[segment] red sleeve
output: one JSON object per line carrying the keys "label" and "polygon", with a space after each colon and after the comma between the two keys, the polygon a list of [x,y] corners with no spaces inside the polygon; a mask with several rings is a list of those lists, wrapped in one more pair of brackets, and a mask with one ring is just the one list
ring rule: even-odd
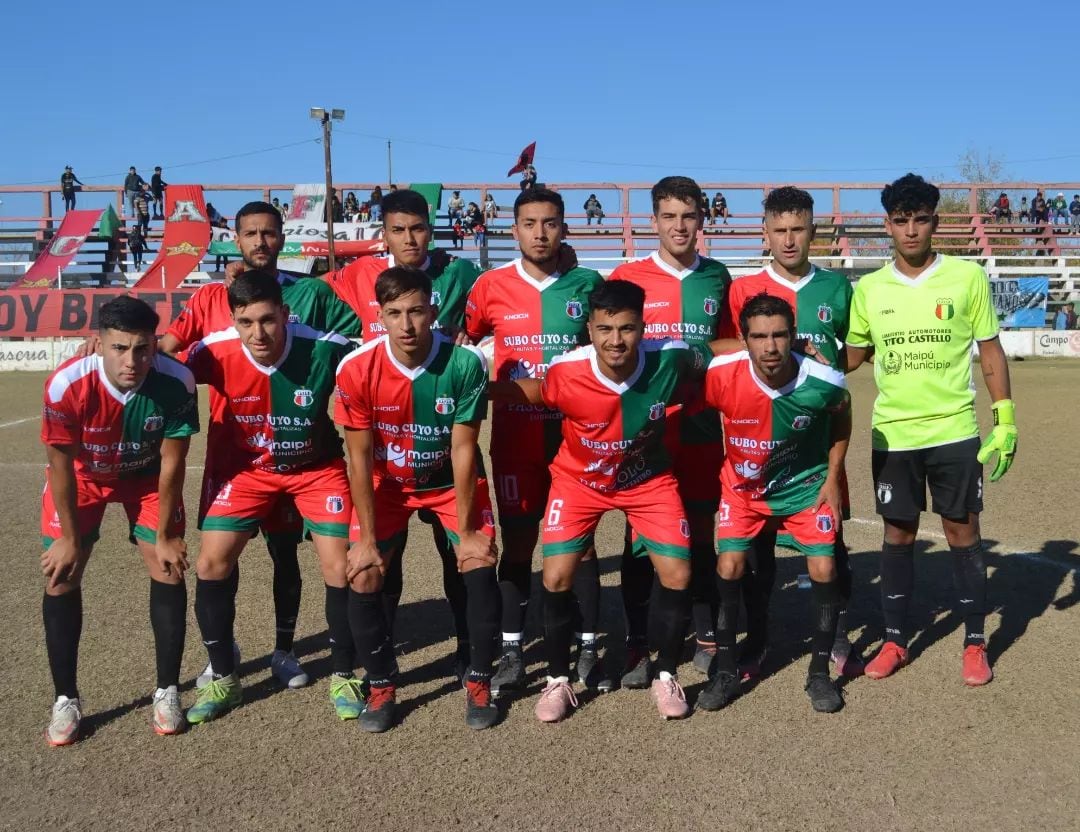
{"label": "red sleeve", "polygon": [[219,365],[212,351],[202,340],[192,345],[187,352],[184,362],[193,375],[197,384],[204,384],[213,385],[216,375],[215,370]]}
{"label": "red sleeve", "polygon": [[721,406],[723,397],[724,378],[723,365],[710,367],[706,373],[705,380],[705,400],[706,404],[718,410],[722,410]]}
{"label": "red sleeve", "polygon": [[324,276],[324,280],[326,281],[339,299],[350,307],[358,317],[363,318],[361,306],[357,297],[357,289],[359,281],[359,275],[364,257],[358,259],[335,271]]}
{"label": "red sleeve", "polygon": [[718,338],[739,338],[738,320],[744,300],[741,291],[736,288],[737,281],[732,281],[728,288],[725,306],[721,314],[718,334]]}
{"label": "red sleeve", "polygon": [[166,333],[176,338],[179,342],[180,351],[199,341],[208,334],[206,330],[206,322],[208,317],[206,307],[207,292],[200,287],[189,299],[184,309],[170,325]]}
{"label": "red sleeve", "polygon": [[562,388],[562,382],[564,373],[558,368],[558,364],[549,367],[542,380],[540,388],[541,396],[546,406],[553,409],[559,409],[559,400],[561,396]]}
{"label": "red sleeve", "polygon": [[78,410],[76,399],[72,392],[72,386],[68,386],[57,401],[50,400],[49,391],[53,381],[51,377],[46,384],[42,416],[41,441],[48,445],[66,445],[77,444],[81,441],[83,420]]}
{"label": "red sleeve", "polygon": [[482,274],[476,281],[471,289],[466,302],[465,317],[466,334],[475,342],[492,333],[492,326],[488,314],[487,287],[490,281]]}
{"label": "red sleeve", "polygon": [[351,429],[363,430],[372,429],[371,408],[368,400],[365,367],[360,364],[363,358],[358,358],[339,366],[335,391],[335,403],[333,415],[335,423]]}

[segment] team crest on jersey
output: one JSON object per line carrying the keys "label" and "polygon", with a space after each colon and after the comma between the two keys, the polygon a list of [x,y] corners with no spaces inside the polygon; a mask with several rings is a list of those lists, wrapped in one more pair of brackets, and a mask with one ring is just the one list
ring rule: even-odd
{"label": "team crest on jersey", "polygon": [[572,299],[567,301],[566,306],[566,313],[572,320],[580,320],[584,315],[583,305],[578,299]]}
{"label": "team crest on jersey", "polygon": [[657,401],[650,406],[649,413],[649,420],[656,421],[664,417],[666,410],[665,402]]}
{"label": "team crest on jersey", "polygon": [[736,473],[741,477],[748,480],[756,479],[760,477],[762,472],[762,465],[749,460],[737,463],[734,466]]}
{"label": "team crest on jersey", "polygon": [[326,512],[333,514],[341,514],[344,510],[344,499],[340,496],[335,495],[326,497]]}
{"label": "team crest on jersey", "polygon": [[441,306],[441,295],[439,291],[433,290],[431,293],[430,301],[431,305],[436,306]]}
{"label": "team crest on jersey", "polygon": [[707,315],[712,316],[718,312],[719,306],[717,299],[710,297],[705,297],[703,304],[704,311]]}
{"label": "team crest on jersey", "polygon": [[831,307],[827,304],[822,304],[818,307],[817,314],[818,320],[824,323],[830,323],[833,319],[833,312]]}
{"label": "team crest on jersey", "polygon": [[162,416],[158,415],[152,415],[147,417],[144,423],[144,430],[148,432],[155,432],[162,429],[164,420]]}
{"label": "team crest on jersey", "polygon": [[876,496],[879,504],[886,505],[890,503],[892,499],[892,486],[890,483],[882,482],[878,482],[876,488]]}
{"label": "team crest on jersey", "polygon": [[818,531],[824,534],[826,534],[832,531],[834,527],[834,520],[831,514],[818,514],[816,518],[816,526]]}
{"label": "team crest on jersey", "polygon": [[306,408],[312,405],[313,401],[313,392],[308,389],[303,388],[294,390],[293,402],[298,406]]}
{"label": "team crest on jersey", "polygon": [[681,517],[680,522],[680,532],[683,537],[688,539],[690,536],[690,529],[689,524],[687,519]]}
{"label": "team crest on jersey", "polygon": [[792,428],[796,430],[803,430],[810,426],[813,418],[805,414],[800,414],[795,417],[792,423]]}
{"label": "team crest on jersey", "polygon": [[435,403],[435,412],[441,415],[448,415],[453,413],[457,407],[454,399],[450,397],[437,397]]}
{"label": "team crest on jersey", "polygon": [[882,359],[882,366],[886,374],[898,374],[902,368],[902,357],[896,351],[888,350]]}
{"label": "team crest on jersey", "polygon": [[936,302],[935,315],[938,319],[945,321],[952,319],[955,313],[954,305],[952,298],[938,298]]}

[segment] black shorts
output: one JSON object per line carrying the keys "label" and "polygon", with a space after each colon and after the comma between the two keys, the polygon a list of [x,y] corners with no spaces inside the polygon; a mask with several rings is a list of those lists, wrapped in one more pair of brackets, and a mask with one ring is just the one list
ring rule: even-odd
{"label": "black shorts", "polygon": [[872,474],[875,486],[876,512],[884,518],[913,521],[926,509],[926,489],[928,484],[932,500],[932,512],[950,520],[965,522],[970,514],[979,514],[983,507],[982,494],[983,490],[982,465],[976,460],[981,441],[976,437],[963,441],[924,449],[901,451],[876,450],[872,451]]}

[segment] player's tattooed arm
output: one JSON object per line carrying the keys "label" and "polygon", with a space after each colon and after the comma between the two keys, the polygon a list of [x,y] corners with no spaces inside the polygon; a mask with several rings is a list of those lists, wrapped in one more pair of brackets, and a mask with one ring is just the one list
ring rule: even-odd
{"label": "player's tattooed arm", "polygon": [[543,405],[544,403],[541,393],[541,381],[534,379],[519,379],[511,381],[491,381],[488,386],[488,396],[491,401],[507,404],[522,404]]}
{"label": "player's tattooed arm", "polygon": [[78,534],[77,519],[77,484],[74,464],[78,448],[73,445],[47,445],[47,478],[61,529],[61,534],[41,556],[41,567],[51,589],[64,583],[77,581],[87,557]]}
{"label": "player's tattooed arm", "polygon": [[[385,575],[385,565],[376,545],[373,470],[373,438],[371,429],[345,429],[345,437],[348,454],[348,470],[351,496],[360,531],[360,539],[351,545],[347,557],[347,578],[351,583],[367,570],[376,569]],[[353,585],[356,591],[370,591],[368,587]]]}
{"label": "player's tattooed arm", "polygon": [[992,403],[1011,398],[1011,384],[1007,359],[999,338],[994,338],[977,342],[979,351],[981,371]]}
{"label": "player's tattooed arm", "polygon": [[182,579],[188,567],[186,556],[186,545],[182,537],[171,533],[172,519],[181,504],[186,466],[186,458],[190,443],[190,437],[163,439],[161,447],[161,462],[158,483],[159,512],[155,544],[155,554],[159,567],[165,575]]}
{"label": "player's tattooed arm", "polygon": [[459,544],[455,547],[458,569],[463,572],[495,564],[497,560],[497,550],[493,540],[477,530],[476,493],[479,466],[477,462],[480,421],[454,424],[451,436],[451,457],[458,522]]}

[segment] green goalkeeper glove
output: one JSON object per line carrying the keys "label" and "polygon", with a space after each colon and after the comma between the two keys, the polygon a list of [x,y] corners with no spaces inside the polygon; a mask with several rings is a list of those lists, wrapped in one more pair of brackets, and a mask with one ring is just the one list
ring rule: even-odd
{"label": "green goalkeeper glove", "polygon": [[1005,399],[993,403],[992,408],[994,419],[994,427],[978,452],[977,458],[980,464],[984,464],[991,460],[994,453],[998,452],[998,457],[990,478],[991,482],[997,482],[1009,469],[1017,450],[1018,438],[1018,430],[1015,424],[1015,406],[1013,400]]}

